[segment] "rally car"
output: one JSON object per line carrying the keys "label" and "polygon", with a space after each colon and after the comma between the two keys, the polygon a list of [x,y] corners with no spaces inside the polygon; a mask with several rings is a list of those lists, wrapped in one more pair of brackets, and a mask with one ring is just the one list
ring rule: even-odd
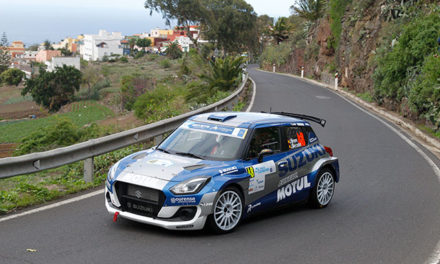
{"label": "rally car", "polygon": [[105,190],[105,206],[109,213],[113,215],[115,222],[118,216],[140,222],[176,230],[196,230],[208,225],[219,234],[233,231],[243,219],[255,213],[289,203],[304,201],[317,208],[327,207],[334,195],[335,185],[339,180],[339,168],[338,159],[334,157],[331,148],[321,145],[308,120],[325,125],[325,120],[310,116],[287,113],[255,113],[222,112],[203,114],[191,117],[156,147],[129,155],[113,165],[108,173]]}

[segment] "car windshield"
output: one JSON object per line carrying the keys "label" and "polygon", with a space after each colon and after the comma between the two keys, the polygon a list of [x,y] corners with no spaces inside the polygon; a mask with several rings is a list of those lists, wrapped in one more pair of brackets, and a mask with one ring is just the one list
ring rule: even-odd
{"label": "car windshield", "polygon": [[157,147],[157,149],[168,153],[204,159],[221,160],[231,160],[238,159],[240,154],[239,151],[245,137],[247,130],[233,127],[221,126],[204,123],[186,122],[174,132],[163,142]]}

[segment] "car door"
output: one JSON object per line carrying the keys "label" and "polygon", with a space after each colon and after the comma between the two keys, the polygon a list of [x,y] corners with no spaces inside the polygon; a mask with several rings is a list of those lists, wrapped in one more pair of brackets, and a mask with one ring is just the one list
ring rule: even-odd
{"label": "car door", "polygon": [[282,141],[286,143],[283,150],[286,154],[283,158],[276,163],[279,171],[279,178],[277,194],[277,203],[288,201],[305,199],[308,192],[303,192],[311,188],[311,182],[310,171],[315,161],[315,155],[310,151],[309,136],[309,127],[292,124],[282,128]]}
{"label": "car door", "polygon": [[[273,204],[274,200],[269,197],[276,189],[279,182],[279,171],[276,164],[280,160],[287,154],[283,150],[283,144],[281,140],[281,126],[272,126],[258,127],[254,129],[245,158],[246,170],[249,175],[249,181],[245,196],[248,205],[247,209],[247,213],[254,211],[257,207],[262,210],[265,206]],[[270,149],[274,154],[264,156],[262,162],[258,162],[258,154],[264,149]]]}

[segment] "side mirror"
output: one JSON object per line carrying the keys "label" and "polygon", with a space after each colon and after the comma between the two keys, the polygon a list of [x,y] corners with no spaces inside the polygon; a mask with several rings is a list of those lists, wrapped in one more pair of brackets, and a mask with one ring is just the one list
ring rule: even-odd
{"label": "side mirror", "polygon": [[274,154],[274,151],[271,149],[263,149],[258,155],[258,162],[261,163],[263,159],[264,156],[270,155]]}

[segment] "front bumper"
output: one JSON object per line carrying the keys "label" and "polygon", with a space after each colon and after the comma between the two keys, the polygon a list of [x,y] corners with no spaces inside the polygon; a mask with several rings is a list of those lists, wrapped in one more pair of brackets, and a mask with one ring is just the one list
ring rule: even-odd
{"label": "front bumper", "polygon": [[[113,216],[117,211],[121,217],[138,222],[157,226],[171,230],[198,230],[203,229],[208,216],[212,213],[213,207],[213,203],[217,193],[215,192],[205,194],[198,205],[195,205],[196,209],[196,213],[192,219],[185,221],[177,221],[172,219],[172,217],[179,209],[188,206],[163,206],[160,210],[156,218],[141,215],[121,210],[112,203],[119,204],[117,196],[113,193],[109,192],[106,187],[105,194],[105,205],[108,212]],[[106,195],[109,195],[111,199],[109,202]]]}

